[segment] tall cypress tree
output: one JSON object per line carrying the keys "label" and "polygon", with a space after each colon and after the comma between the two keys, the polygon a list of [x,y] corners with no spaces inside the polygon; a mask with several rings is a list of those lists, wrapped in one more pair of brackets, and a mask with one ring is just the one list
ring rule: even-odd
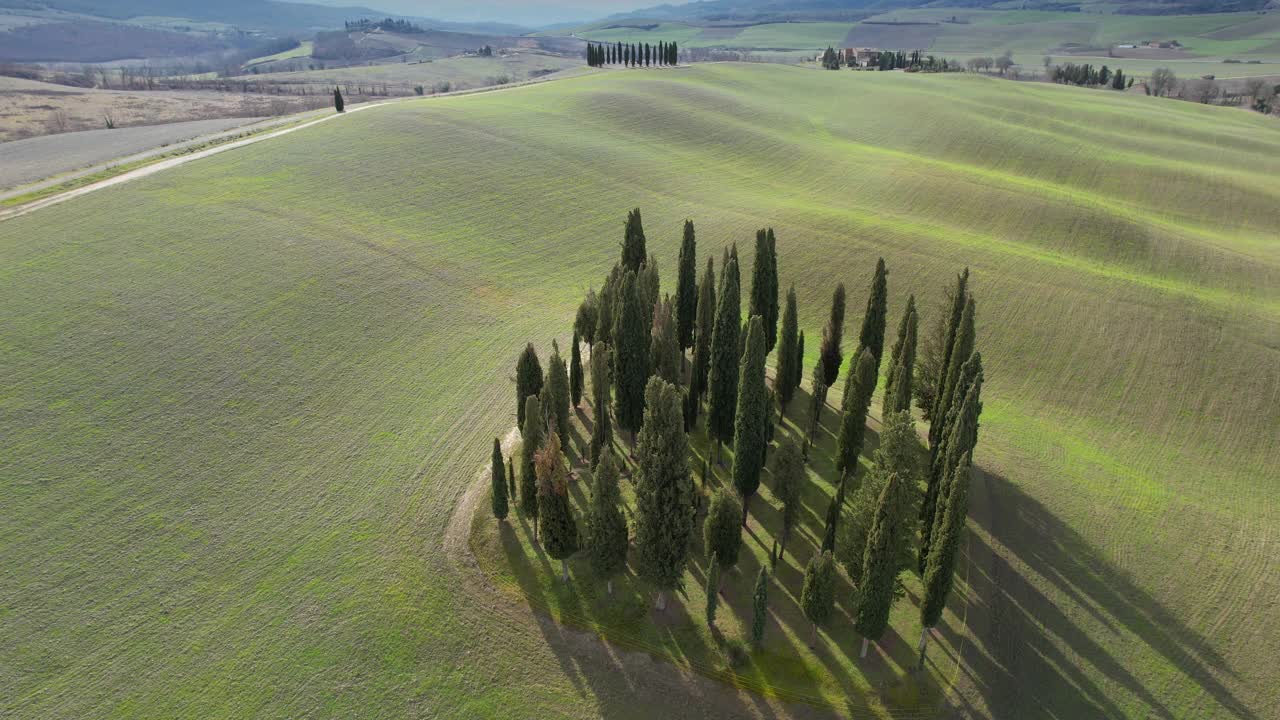
{"label": "tall cypress tree", "polygon": [[678,65],[678,42],[673,42],[670,49],[671,57],[671,61],[672,65]]}
{"label": "tall cypress tree", "polygon": [[817,431],[821,424],[822,412],[825,406],[828,388],[825,382],[825,374],[821,356],[814,368],[811,380],[813,389],[810,416],[810,423],[806,446],[805,455],[807,459],[807,449],[815,440]]}
{"label": "tall cypress tree", "polygon": [[734,461],[732,473],[734,484],[742,499],[742,524],[746,525],[750,500],[757,491],[764,462],[769,405],[767,387],[765,381],[765,340],[761,319],[756,315],[750,319],[745,353],[742,359],[734,427]]}
{"label": "tall cypress tree", "polygon": [[836,490],[829,504],[821,547],[824,552],[835,552],[839,525],[840,520],[845,507],[845,500],[848,476],[842,474],[837,482]]}
{"label": "tall cypress tree", "polygon": [[566,437],[569,430],[569,412],[571,400],[570,384],[567,367],[559,351],[558,344],[553,340],[553,351],[549,360],[547,384],[551,401],[550,413],[556,425],[550,430]]}
{"label": "tall cypress tree", "polygon": [[591,350],[591,381],[592,389],[593,421],[590,451],[590,458],[593,469],[598,467],[602,454],[608,450],[612,443],[612,426],[610,416],[610,391],[609,370],[611,362],[609,347],[602,342],[597,342]]}
{"label": "tall cypress tree", "polygon": [[775,495],[783,504],[782,519],[781,548],[780,557],[785,554],[786,546],[799,518],[801,507],[802,486],[805,476],[804,461],[794,439],[782,440],[774,461],[773,476],[775,480]]}
{"label": "tall cypress tree", "polygon": [[615,48],[615,57],[614,64],[623,64],[623,56],[624,52],[622,43],[618,41]]}
{"label": "tall cypress tree", "polygon": [[919,567],[923,573],[926,564],[934,532],[938,531],[951,492],[947,471],[955,465],[963,455],[971,453],[976,446],[982,404],[980,399],[982,382],[980,355],[975,352],[973,362],[965,364],[971,369],[977,364],[976,375],[959,406],[949,419],[947,435],[938,456],[932,463],[929,483],[921,510],[921,537]]}
{"label": "tall cypress tree", "polygon": [[694,349],[689,392],[692,398],[690,425],[696,424],[698,410],[703,397],[708,392],[708,376],[710,365],[711,343],[714,331],[715,316],[717,311],[716,305],[714,263],[709,256],[706,268],[698,287],[697,317],[695,326]]}
{"label": "tall cypress tree", "polygon": [[507,495],[508,499],[508,505],[519,502],[516,485],[516,474],[514,470],[514,464],[512,458],[508,456],[506,462]]}
{"label": "tall cypress tree", "polygon": [[619,299],[622,303],[622,310],[616,331],[617,349],[614,359],[615,403],[615,414],[619,427],[630,432],[634,440],[640,429],[644,411],[644,387],[649,375],[649,335],[641,308],[635,273],[628,271],[625,277]]}
{"label": "tall cypress tree", "polygon": [[843,359],[841,347],[844,321],[846,294],[844,284],[839,282],[833,294],[831,311],[828,321],[823,330],[820,351],[820,361],[823,372],[824,384],[828,387],[832,386],[837,378]]}
{"label": "tall cypress tree", "polygon": [[542,408],[537,396],[531,395],[526,399],[524,424],[522,428],[522,469],[520,481],[520,510],[533,521],[535,542],[538,536],[538,515],[537,486],[535,459],[536,453],[540,451],[543,441]]}
{"label": "tall cypress tree", "polygon": [[576,408],[580,407],[583,392],[584,376],[580,348],[581,341],[577,330],[573,333],[572,344],[571,361],[569,371],[569,381],[572,406]]}
{"label": "tall cypress tree", "polygon": [[775,245],[772,241],[772,228],[757,230],[755,263],[753,269],[749,315],[761,317],[766,343],[766,353],[771,352],[777,342],[777,331],[778,295],[776,264],[773,256]]}
{"label": "tall cypress tree", "polygon": [[655,314],[652,329],[650,350],[651,372],[677,386],[681,384],[683,374],[682,369],[682,355],[678,340],[676,322],[670,297],[668,296],[659,302]]}
{"label": "tall cypress tree", "polygon": [[596,340],[612,345],[615,341],[613,337],[613,324],[615,316],[615,306],[618,302],[618,297],[622,280],[625,274],[620,263],[616,263],[612,268],[598,296],[597,309],[597,327],[594,334]]}
{"label": "tall cypress tree", "polygon": [[[933,410],[930,434],[932,457],[936,459],[938,447],[943,437],[948,414],[951,410],[954,402],[963,398],[954,391],[960,378],[962,365],[972,356],[975,343],[975,324],[976,304],[971,294],[967,299],[948,359],[944,385]],[[935,437],[934,426],[939,426],[939,431]]]}
{"label": "tall cypress tree", "polygon": [[691,220],[685,220],[682,243],[679,253],[677,286],[676,291],[677,324],[679,344],[682,352],[693,346],[699,296],[696,276],[697,270],[696,247],[696,238],[694,226]]}
{"label": "tall cypress tree", "polygon": [[753,593],[752,644],[757,647],[762,645],[767,622],[768,604],[768,590],[769,572],[767,564],[762,564],[758,574]]}
{"label": "tall cypress tree", "polygon": [[882,409],[882,417],[886,417],[893,412],[910,411],[910,406],[917,340],[918,318],[913,294],[911,295],[899,326],[896,340],[891,350],[888,379]]}
{"label": "tall cypress tree", "polygon": [[793,365],[793,374],[791,384],[793,388],[793,393],[800,388],[802,384],[805,350],[805,338],[803,330],[798,331],[795,353],[795,361]]}
{"label": "tall cypress tree", "polygon": [[920,607],[922,630],[918,648],[920,669],[924,667],[928,638],[931,631],[939,623],[954,580],[954,571],[960,542],[965,526],[968,507],[967,499],[971,477],[971,454],[965,453],[951,472],[952,476],[949,482],[952,488],[943,517],[942,525],[937,531],[939,536],[929,553],[923,576],[923,596]]}
{"label": "tall cypress tree", "polygon": [[345,110],[345,101],[339,88],[335,87],[333,94],[334,106],[337,113],[343,113]]}
{"label": "tall cypress tree", "polygon": [[587,547],[592,568],[596,575],[606,579],[608,594],[613,594],[613,576],[625,566],[628,547],[628,528],[620,506],[621,499],[618,486],[619,470],[612,454],[605,450],[594,474],[590,509],[586,521]]}
{"label": "tall cypress tree", "polygon": [[709,388],[707,431],[717,443],[717,458],[720,444],[732,441],[738,392],[739,370],[738,336],[740,331],[740,298],[736,260],[731,258],[725,268],[710,349]]}
{"label": "tall cypress tree", "polygon": [[516,367],[517,417],[517,427],[523,427],[525,420],[524,414],[526,399],[530,396],[536,396],[541,393],[543,382],[543,372],[535,350],[531,342],[529,343],[518,359]]}
{"label": "tall cypress tree", "polygon": [[862,583],[859,587],[854,628],[864,639],[859,657],[865,657],[869,641],[878,641],[887,626],[897,577],[900,568],[899,559],[896,554],[897,538],[902,522],[901,511],[896,498],[900,481],[896,474],[890,476],[880,499],[878,508],[870,532],[863,562]]}
{"label": "tall cypress tree", "polygon": [[499,439],[495,437],[491,459],[491,501],[494,517],[498,520],[504,520],[508,514],[508,499],[507,494],[508,488],[504,473],[503,458],[501,452]]}
{"label": "tall cypress tree", "polygon": [[622,253],[622,265],[624,269],[639,273],[641,266],[647,261],[646,241],[640,209],[636,208],[629,212],[624,231],[624,239]]}
{"label": "tall cypress tree", "polygon": [[869,349],[875,360],[875,367],[878,375],[884,346],[887,318],[887,271],[883,258],[879,258],[877,263],[859,337],[859,351],[863,348]]}
{"label": "tall cypress tree", "polygon": [[730,568],[737,564],[742,543],[742,518],[741,511],[736,499],[720,488],[713,494],[703,528],[704,544],[707,553],[717,558],[722,568]]}
{"label": "tall cypress tree", "polygon": [[652,327],[657,304],[661,298],[660,291],[660,281],[658,265],[655,255],[650,254],[637,276],[637,285],[640,301],[640,306],[644,314],[645,329],[647,333]]}
{"label": "tall cypress tree", "polygon": [[853,477],[856,473],[865,435],[867,413],[877,380],[874,357],[869,348],[864,348],[859,355],[852,376],[848,378],[844,412],[841,422],[837,444],[836,468],[839,473]]}
{"label": "tall cypress tree", "polygon": [[646,399],[645,416],[637,447],[637,463],[634,477],[636,500],[636,538],[639,574],[658,588],[657,609],[665,610],[667,591],[677,586],[685,569],[694,521],[691,511],[693,491],[689,465],[689,440],[684,430],[679,389],[655,376],[649,380],[645,393]]}
{"label": "tall cypress tree", "polygon": [[567,582],[569,578],[567,560],[578,551],[578,532],[569,497],[568,486],[568,474],[563,461],[561,444],[557,433],[552,432],[546,445],[536,457],[538,481],[538,513],[542,526],[542,541],[547,554],[554,559],[560,560],[562,567],[562,580]]}
{"label": "tall cypress tree", "polygon": [[715,626],[715,617],[718,604],[718,595],[720,584],[720,569],[718,560],[713,553],[710,561],[705,588],[706,602],[705,615],[708,626]]}
{"label": "tall cypress tree", "polygon": [[933,392],[933,401],[929,416],[931,423],[929,437],[931,451],[942,436],[942,424],[945,418],[935,412],[946,385],[953,346],[960,327],[967,298],[967,284],[969,272],[966,267],[962,273],[956,277],[956,285],[952,292],[952,304],[946,326],[945,336],[942,342],[942,357]]}
{"label": "tall cypress tree", "polygon": [[779,402],[780,412],[785,416],[786,409],[794,395],[796,388],[793,380],[796,374],[798,331],[797,304],[794,284],[789,289],[782,319],[782,326],[779,340],[774,389]]}
{"label": "tall cypress tree", "polygon": [[590,288],[578,309],[575,317],[574,330],[588,347],[594,345],[596,330],[598,326],[598,320],[600,300],[594,289]]}
{"label": "tall cypress tree", "polygon": [[826,623],[832,613],[834,601],[835,564],[830,551],[813,556],[805,571],[801,596],[801,607],[807,619],[811,622],[812,632],[810,647],[816,646],[818,626]]}

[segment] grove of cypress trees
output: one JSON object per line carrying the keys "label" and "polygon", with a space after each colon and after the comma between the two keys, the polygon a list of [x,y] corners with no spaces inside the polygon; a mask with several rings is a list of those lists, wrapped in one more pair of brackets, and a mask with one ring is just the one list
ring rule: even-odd
{"label": "grove of cypress trees", "polygon": [[651,374],[656,375],[677,386],[681,384],[682,376],[682,355],[678,340],[676,323],[671,300],[668,296],[657,304],[652,327],[650,351]]}
{"label": "grove of cypress trees", "polygon": [[716,557],[722,569],[734,567],[737,563],[742,543],[742,514],[736,499],[723,489],[719,489],[713,494],[703,528],[704,543],[708,555]]}
{"label": "grove of cypress trees", "polygon": [[578,551],[578,532],[569,498],[568,485],[568,474],[563,461],[561,444],[557,433],[552,432],[545,446],[536,458],[538,482],[538,514],[542,526],[541,533],[542,543],[549,557],[562,561],[562,581],[569,581],[567,559]]}
{"label": "grove of cypress trees", "polygon": [[538,506],[535,456],[540,451],[543,441],[542,410],[538,397],[531,395],[526,399],[524,424],[522,428],[522,469],[520,481],[520,510],[533,521],[535,542],[538,537]]}
{"label": "grove of cypress trees", "polygon": [[827,387],[831,387],[837,378],[843,359],[841,347],[844,319],[846,294],[844,284],[839,282],[833,294],[832,305],[829,318],[823,330],[820,351],[820,361],[823,372],[823,382]]}
{"label": "grove of cypress trees", "polygon": [[707,420],[708,434],[716,441],[716,454],[718,460],[720,444],[732,441],[738,395],[739,366],[740,298],[736,260],[730,258],[725,269],[711,343],[710,356]]}
{"label": "grove of cypress trees", "polygon": [[734,427],[734,460],[732,472],[733,482],[742,499],[742,524],[746,525],[750,499],[758,489],[765,456],[767,425],[770,406],[765,378],[765,339],[760,316],[750,318],[746,347],[742,361]]}
{"label": "grove of cypress trees", "polygon": [[877,263],[859,337],[859,351],[863,348],[869,349],[875,360],[876,373],[878,373],[883,352],[887,318],[887,271],[883,258],[879,258]]}
{"label": "grove of cypress trees", "polygon": [[610,391],[611,385],[609,380],[610,354],[608,346],[602,342],[597,342],[591,350],[591,374],[593,413],[593,423],[590,447],[590,461],[593,469],[597,468],[603,453],[607,452],[612,443],[612,427],[610,415]]}
{"label": "grove of cypress trees", "polygon": [[693,346],[697,317],[699,294],[697,283],[696,235],[692,220],[685,220],[682,243],[679,253],[676,298],[676,307],[678,338],[681,352]]}
{"label": "grove of cypress trees", "polygon": [[748,315],[761,317],[766,343],[766,354],[774,348],[777,339],[778,295],[776,260],[774,256],[776,244],[773,240],[772,228],[757,230],[755,263],[753,269],[749,311]]}
{"label": "grove of cypress trees", "polygon": [[717,309],[714,266],[713,260],[709,257],[702,277],[698,287],[698,299],[694,342],[693,365],[690,380],[690,392],[695,399],[695,403],[699,403],[708,390],[708,375],[710,366],[711,346]]}
{"label": "grove of cypress trees", "polygon": [[666,592],[678,585],[685,569],[694,522],[691,512],[693,493],[689,464],[689,440],[684,430],[681,409],[681,395],[678,389],[660,378],[650,378],[645,391],[644,421],[637,445],[637,462],[634,477],[636,501],[636,540],[639,574],[658,588],[657,609],[666,609]]}
{"label": "grove of cypress trees", "polygon": [[643,420],[645,384],[649,376],[649,333],[644,321],[635,273],[628,271],[623,282],[620,298],[622,310],[615,333],[617,344],[614,360],[615,404],[615,414],[619,426],[632,434],[633,442]]}
{"label": "grove of cypress trees", "polygon": [[622,265],[624,269],[639,273],[641,267],[645,262],[648,256],[646,249],[646,240],[643,228],[640,209],[636,208],[628,213],[624,234],[624,240],[622,252]]}
{"label": "grove of cypress trees", "polygon": [[491,503],[494,517],[500,521],[505,519],[508,514],[508,487],[505,476],[502,456],[499,439],[495,437],[491,459],[491,484],[492,488]]}
{"label": "grove of cypress trees", "polygon": [[618,486],[619,470],[611,452],[604,450],[594,473],[590,510],[586,520],[586,537],[591,566],[596,575],[606,579],[608,594],[613,594],[613,576],[625,566],[628,547],[628,528],[620,506],[620,495]]}
{"label": "grove of cypress trees", "polygon": [[910,404],[913,393],[912,385],[914,370],[917,339],[918,321],[914,295],[910,295],[907,306],[899,325],[897,338],[891,350],[889,371],[882,409],[882,417],[886,417],[893,412],[910,411]]}
{"label": "grove of cypress trees", "polygon": [[835,564],[830,551],[813,556],[805,571],[801,595],[801,607],[807,619],[811,622],[812,632],[810,647],[816,646],[818,626],[825,624],[832,613],[834,601],[835,579]]}
{"label": "grove of cypress trees", "polygon": [[556,426],[550,430],[564,437],[568,437],[569,427],[569,412],[571,400],[570,384],[567,367],[559,351],[558,345],[554,340],[552,344],[553,351],[549,361],[548,370],[547,387],[551,401],[550,413],[554,420]]}
{"label": "grove of cypress trees", "polygon": [[580,348],[581,339],[576,329],[573,334],[572,343],[571,359],[569,371],[569,381],[572,406],[576,408],[580,407],[584,386],[584,376]]}
{"label": "grove of cypress trees", "polygon": [[784,556],[788,541],[798,521],[801,510],[801,500],[802,486],[805,476],[804,461],[794,439],[787,439],[780,443],[779,449],[775,456],[773,474],[775,481],[774,495],[783,503],[781,542],[779,557]]}
{"label": "grove of cypress trees", "polygon": [[[952,304],[946,324],[945,335],[942,341],[942,356],[933,390],[933,402],[928,416],[931,423],[929,438],[931,451],[941,437],[942,428],[938,427],[935,432],[935,425],[941,425],[945,418],[935,413],[946,385],[952,353],[956,337],[959,331],[967,299],[967,284],[969,272],[966,267],[961,275],[957,275],[955,288],[951,291]],[[965,357],[958,362],[964,362]]]}
{"label": "grove of cypress trees", "polygon": [[798,339],[798,314],[795,290],[792,284],[787,294],[786,304],[782,319],[782,326],[779,341],[774,389],[779,403],[780,412],[785,415],[786,409],[794,395],[796,387],[792,380],[797,376],[796,364],[799,359],[796,355]]}
{"label": "grove of cypress trees", "polygon": [[858,466],[858,460],[864,443],[867,413],[877,380],[875,359],[869,348],[864,348],[859,355],[852,376],[847,379],[847,388],[845,396],[845,408],[841,421],[837,443],[836,470],[843,475],[855,476]]}
{"label": "grove of cypress trees", "polygon": [[705,615],[708,626],[714,626],[718,602],[718,595],[720,584],[720,569],[717,557],[712,554],[707,575],[705,591],[706,597]]}
{"label": "grove of cypress trees", "polygon": [[865,658],[869,641],[878,641],[887,626],[900,564],[896,553],[897,535],[901,523],[900,510],[895,499],[900,481],[896,474],[890,476],[880,499],[878,508],[869,535],[863,563],[862,582],[858,589],[854,628],[863,638],[860,657]]}
{"label": "grove of cypress trees", "polygon": [[531,342],[529,343],[518,359],[516,369],[517,415],[517,426],[523,428],[525,420],[525,404],[528,396],[536,396],[541,393],[543,382],[543,372],[535,350]]}
{"label": "grove of cypress trees", "polygon": [[965,527],[968,507],[967,499],[971,477],[970,469],[972,460],[970,453],[965,453],[952,471],[951,490],[943,517],[942,526],[936,530],[938,538],[930,550],[923,576],[923,596],[920,607],[922,630],[918,648],[920,669],[924,667],[928,638],[931,631],[939,622],[954,581],[954,570],[961,537]]}
{"label": "grove of cypress trees", "polygon": [[766,627],[768,608],[768,591],[769,571],[767,565],[762,564],[758,574],[753,593],[752,637],[752,644],[757,647],[762,645]]}

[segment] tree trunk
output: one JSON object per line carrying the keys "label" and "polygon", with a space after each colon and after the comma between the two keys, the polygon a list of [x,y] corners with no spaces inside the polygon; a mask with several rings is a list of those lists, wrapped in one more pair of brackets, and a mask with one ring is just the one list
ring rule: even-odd
{"label": "tree trunk", "polygon": [[562,567],[562,580],[567,583],[569,580],[569,571],[567,563],[567,559],[561,559]]}
{"label": "tree trunk", "polygon": [[930,633],[930,628],[926,627],[921,629],[922,630],[918,648],[919,659],[917,669],[923,670],[925,665],[927,645]]}
{"label": "tree trunk", "polygon": [[865,658],[867,653],[868,647],[871,641],[867,638],[863,638],[861,647],[860,658]]}
{"label": "tree trunk", "polygon": [[665,611],[666,607],[666,600],[665,591],[660,590],[657,594],[657,598],[655,607],[659,611]]}
{"label": "tree trunk", "polygon": [[745,528],[747,527],[748,514],[748,509],[750,497],[749,495],[744,495],[743,499],[742,514],[743,518],[742,523],[742,527]]}
{"label": "tree trunk", "polygon": [[811,633],[811,640],[809,644],[810,648],[816,647],[817,641],[817,628],[816,623],[811,623],[812,632]]}
{"label": "tree trunk", "polygon": [[534,515],[534,541],[536,545],[539,541],[539,531],[538,516]]}
{"label": "tree trunk", "polygon": [[610,596],[614,595],[613,594],[613,582],[611,577],[607,582],[607,591]]}

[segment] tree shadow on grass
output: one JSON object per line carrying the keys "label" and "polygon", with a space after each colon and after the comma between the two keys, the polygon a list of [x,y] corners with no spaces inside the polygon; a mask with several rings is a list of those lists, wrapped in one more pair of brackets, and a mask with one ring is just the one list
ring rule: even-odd
{"label": "tree shadow on grass", "polygon": [[971,521],[995,540],[992,548],[983,533],[970,532],[972,556],[989,559],[989,569],[980,563],[971,565],[969,581],[978,611],[989,618],[990,631],[979,639],[983,646],[964,653],[971,679],[991,709],[1022,714],[1051,711],[1060,716],[1120,716],[1126,714],[1109,691],[1080,669],[1085,662],[1110,682],[1125,689],[1144,704],[1150,717],[1171,718],[1182,710],[1168,708],[1121,660],[1112,655],[1055,602],[1033,585],[1024,569],[1012,565],[1003,552],[1052,585],[1075,605],[1083,606],[1105,628],[1122,628],[1178,669],[1228,713],[1243,720],[1259,718],[1220,681],[1219,675],[1233,675],[1217,651],[1117,568],[1110,564],[1087,540],[1037,501],[1001,476],[988,474],[974,480],[988,483],[990,512],[976,513]]}

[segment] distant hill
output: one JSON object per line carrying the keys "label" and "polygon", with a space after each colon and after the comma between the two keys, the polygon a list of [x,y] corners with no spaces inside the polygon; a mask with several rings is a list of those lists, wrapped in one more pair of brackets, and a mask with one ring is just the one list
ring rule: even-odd
{"label": "distant hill", "polygon": [[[833,21],[854,20],[891,9],[918,7],[952,7],[1010,9],[1008,3],[1001,0],[795,0],[703,0],[681,5],[666,4],[610,16],[610,20],[640,18],[714,23],[721,22],[740,22]],[[1104,3],[1108,13],[1144,15],[1190,14],[1253,11],[1277,6],[1277,0],[1119,0]],[[1020,8],[1059,11],[1088,11],[1092,5],[1103,6],[1096,0],[1026,0]]]}

